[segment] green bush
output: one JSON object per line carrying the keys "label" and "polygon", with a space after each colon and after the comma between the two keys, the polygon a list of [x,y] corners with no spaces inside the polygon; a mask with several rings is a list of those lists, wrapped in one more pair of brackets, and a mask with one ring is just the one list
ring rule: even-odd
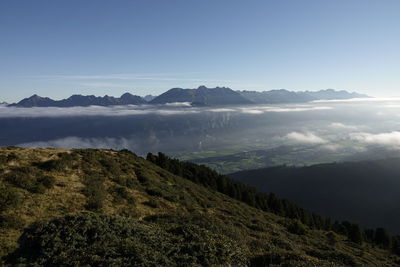
{"label": "green bush", "polygon": [[0,166],[6,164],[7,162],[7,156],[4,155],[0,155]]}
{"label": "green bush", "polygon": [[113,186],[111,189],[111,193],[113,194],[114,198],[114,199],[117,203],[121,203],[125,200],[130,204],[135,204],[136,202],[135,198],[127,191],[125,187],[119,186]]}
{"label": "green bush", "polygon": [[7,162],[11,162],[17,160],[18,158],[18,156],[14,153],[10,153],[7,157]]}
{"label": "green bush", "polygon": [[136,179],[132,178],[126,178],[125,182],[125,186],[131,189],[135,188],[137,185]]}
{"label": "green bush", "polygon": [[85,188],[84,188],[83,192],[87,198],[86,208],[89,210],[94,211],[101,211],[103,207],[103,203],[106,197],[107,192],[106,191],[104,184],[105,178],[95,173],[90,173],[84,177],[83,183],[85,184]]}
{"label": "green bush", "polygon": [[159,207],[159,203],[155,200],[152,199],[143,203],[145,205],[153,208],[157,208]]}
{"label": "green bush", "polygon": [[45,161],[45,162],[36,163],[35,165],[44,170],[49,171],[54,171],[52,170],[59,171],[63,171],[68,168],[72,168],[74,163],[74,161],[76,158],[76,156],[68,153],[58,153],[59,159]]}
{"label": "green bush", "polygon": [[287,230],[291,233],[299,235],[303,235],[306,234],[307,230],[305,226],[298,220],[292,220],[289,224],[288,223]]}
{"label": "green bush", "polygon": [[22,198],[20,194],[13,188],[9,186],[7,187],[3,186],[5,187],[0,187],[0,212],[2,212],[12,208],[15,208],[22,202]]}
{"label": "green bush", "polygon": [[68,216],[45,223],[34,224],[23,233],[19,240],[20,248],[7,258],[7,263],[14,266],[20,264],[27,263],[31,266],[80,266],[84,265],[97,266],[202,266],[229,265],[244,265],[246,261],[241,249],[232,240],[193,225],[188,225],[166,229],[167,225],[160,225],[132,220],[114,216],[91,214],[83,214],[72,216]]}
{"label": "green bush", "polygon": [[160,191],[160,190],[153,188],[148,188],[147,190],[146,188],[146,193],[151,196],[163,197],[161,196],[163,196],[163,192]]}
{"label": "green bush", "polygon": [[338,238],[337,234],[332,231],[329,231],[326,235],[327,241],[330,246],[336,246],[336,245],[338,242]]}
{"label": "green bush", "polygon": [[19,229],[23,229],[25,225],[25,223],[23,219],[19,216],[13,215],[14,214],[10,214],[6,215],[0,215],[0,227],[2,228]]}
{"label": "green bush", "polygon": [[33,193],[44,193],[46,189],[49,189],[53,187],[55,183],[54,177],[44,175],[43,171],[39,170],[34,167],[21,167],[13,169],[10,173],[6,175],[6,181],[18,187],[26,190]]}
{"label": "green bush", "polygon": [[37,181],[38,183],[43,185],[44,187],[48,189],[52,188],[55,184],[55,178],[53,176],[45,175],[46,176],[42,176],[37,179]]}

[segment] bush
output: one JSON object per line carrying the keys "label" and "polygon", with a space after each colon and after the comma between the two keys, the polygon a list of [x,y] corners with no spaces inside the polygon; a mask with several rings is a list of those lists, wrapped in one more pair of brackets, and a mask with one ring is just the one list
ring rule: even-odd
{"label": "bush", "polygon": [[94,211],[99,211],[103,208],[103,203],[106,197],[106,190],[104,184],[104,182],[105,178],[94,173],[85,176],[84,181],[85,187],[83,192],[87,198],[86,208],[89,210]]}
{"label": "bush", "polygon": [[20,194],[13,188],[9,186],[7,187],[0,187],[0,212],[2,212],[8,210],[12,208],[15,208],[22,202],[22,198]]}
{"label": "bush", "polygon": [[329,231],[326,235],[327,241],[330,246],[335,246],[337,244],[338,240],[338,236],[333,231]]}
{"label": "bush", "polygon": [[14,153],[10,153],[7,157],[7,162],[11,162],[17,160],[18,158],[18,156]]}
{"label": "bush", "polygon": [[306,234],[307,230],[305,226],[298,220],[292,220],[287,227],[287,230],[291,233],[299,235],[302,235]]}
{"label": "bush", "polygon": [[1,215],[0,218],[0,227],[2,228],[19,229],[23,229],[25,225],[25,223],[23,219],[19,216],[18,216],[11,214],[9,215]]}
{"label": "bush", "polygon": [[143,203],[145,205],[153,208],[157,208],[159,207],[159,203],[155,200],[152,199]]}
{"label": "bush", "polygon": [[133,178],[126,178],[125,182],[125,186],[131,189],[135,188],[137,184],[136,180]]}
{"label": "bush", "polygon": [[42,171],[39,170],[34,167],[21,167],[12,170],[6,177],[6,181],[18,187],[26,190],[33,193],[44,193],[46,189],[49,189],[53,187],[55,183],[54,177],[44,175]]}
{"label": "bush", "polygon": [[50,160],[43,162],[38,163],[34,164],[36,165],[40,168],[47,171],[63,171],[68,168],[70,168],[73,166],[73,162],[74,158],[73,156],[67,153],[59,153],[60,159],[54,160]]}
{"label": "bush", "polygon": [[19,240],[20,248],[7,258],[7,263],[13,266],[29,262],[29,266],[80,266],[84,265],[91,266],[198,266],[231,265],[244,265],[246,261],[241,249],[232,240],[196,226],[190,225],[165,229],[166,225],[160,225],[132,220],[114,216],[91,214],[83,214],[59,218],[46,223],[38,223],[25,230]]}
{"label": "bush", "polygon": [[150,189],[146,189],[146,193],[151,196],[162,197],[163,195],[163,193],[157,189],[153,188],[148,188]]}
{"label": "bush", "polygon": [[3,165],[7,163],[7,156],[3,155],[0,155],[0,165]]}
{"label": "bush", "polygon": [[136,202],[135,198],[127,191],[125,187],[117,186],[115,186],[111,188],[112,193],[116,202],[119,203],[123,202],[125,200],[130,204],[135,204]]}
{"label": "bush", "polygon": [[49,189],[53,187],[55,183],[55,178],[52,176],[44,175],[46,176],[43,176],[37,179],[37,181],[38,183],[43,185],[44,187]]}

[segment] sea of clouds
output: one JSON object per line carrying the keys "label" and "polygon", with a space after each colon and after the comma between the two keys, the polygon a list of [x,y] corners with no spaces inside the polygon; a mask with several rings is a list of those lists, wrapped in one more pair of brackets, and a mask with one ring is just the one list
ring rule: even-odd
{"label": "sea of clouds", "polygon": [[[285,114],[283,120],[292,117],[286,124],[285,120],[279,133],[274,133],[272,140],[278,144],[299,144],[325,150],[336,151],[347,149],[352,145],[355,150],[359,150],[367,146],[379,146],[392,150],[400,150],[400,99],[387,99],[365,99],[318,101],[312,103],[300,104],[266,105],[258,105],[219,107],[193,107],[188,103],[171,103],[164,105],[136,105],[103,107],[97,106],[64,108],[50,107],[19,108],[15,107],[0,106],[0,119],[25,118],[42,118],[104,116],[104,117],[149,115],[174,116],[208,113],[223,114],[240,114],[256,121],[260,121],[258,128],[265,129],[265,136],[275,127],[274,122],[265,126],[265,115],[273,118],[274,114]],[[21,143],[17,145],[29,147],[102,148],[120,149],[125,148],[134,149],[140,140],[128,137],[82,137],[78,136],[63,137],[52,140],[46,140]],[[242,130],[247,134],[250,130]]]}

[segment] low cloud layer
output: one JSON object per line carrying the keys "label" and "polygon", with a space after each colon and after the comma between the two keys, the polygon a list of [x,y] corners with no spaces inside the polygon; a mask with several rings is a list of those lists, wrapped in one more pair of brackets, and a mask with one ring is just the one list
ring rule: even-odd
{"label": "low cloud layer", "polygon": [[154,114],[159,115],[171,115],[194,114],[204,112],[233,112],[245,114],[263,114],[269,112],[299,112],[332,109],[331,107],[319,106],[292,105],[272,106],[265,105],[263,106],[239,106],[220,108],[206,108],[191,107],[189,103],[184,102],[180,103],[169,103],[165,105],[142,105],[138,106],[134,105],[118,106],[112,106],[106,107],[100,106],[78,107],[58,108],[60,107],[43,107],[23,108],[0,106],[0,118],[6,118],[31,117],[35,118],[44,117],[56,117],[91,116],[128,116]]}
{"label": "low cloud layer", "polygon": [[315,133],[307,132],[303,133],[299,132],[292,132],[286,135],[286,139],[293,141],[297,143],[312,144],[322,144],[327,143],[327,140],[324,139],[314,134]]}
{"label": "low cloud layer", "polygon": [[398,131],[392,131],[394,132],[380,133],[376,134],[359,132],[361,133],[352,133],[350,136],[352,140],[368,144],[372,144],[385,146],[389,148],[398,149],[400,149],[400,132]]}
{"label": "low cloud layer", "polygon": [[114,149],[118,150],[126,148],[133,149],[133,145],[132,141],[125,138],[91,138],[69,137],[54,140],[33,142],[19,144],[18,146],[23,147],[54,148],[95,148]]}
{"label": "low cloud layer", "polygon": [[338,129],[352,130],[356,130],[357,128],[357,127],[352,125],[348,125],[338,122],[334,122],[329,125],[331,128]]}

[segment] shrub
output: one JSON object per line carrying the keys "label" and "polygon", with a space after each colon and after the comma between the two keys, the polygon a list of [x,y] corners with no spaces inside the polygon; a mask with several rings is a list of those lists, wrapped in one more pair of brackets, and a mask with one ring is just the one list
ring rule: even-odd
{"label": "shrub", "polygon": [[54,177],[44,175],[43,172],[34,167],[22,167],[14,169],[10,173],[6,175],[6,181],[18,187],[26,190],[33,193],[44,193],[46,189],[52,188],[55,183]]}
{"label": "shrub", "polygon": [[150,207],[154,208],[158,208],[159,206],[158,202],[152,199],[150,200],[143,203],[143,204]]}
{"label": "shrub", "polygon": [[55,160],[49,160],[44,162],[36,163],[35,165],[44,170],[49,171],[54,171],[52,170],[59,171],[63,171],[68,168],[70,168],[73,166],[73,162],[75,157],[70,154],[66,153],[62,153],[58,154],[60,158]]}
{"label": "shrub", "polygon": [[103,203],[106,197],[106,190],[104,184],[104,182],[105,178],[94,173],[85,176],[83,182],[85,185],[83,192],[87,198],[86,208],[89,210],[94,211],[99,211],[103,208]]}
{"label": "shrub", "polygon": [[130,204],[135,204],[136,202],[134,197],[127,191],[125,187],[117,186],[115,186],[111,188],[114,198],[117,203],[120,203],[124,201],[125,200]]}
{"label": "shrub", "polygon": [[0,212],[6,211],[6,210],[17,207],[22,201],[22,198],[20,194],[16,190],[9,186],[7,187],[0,187]]}
{"label": "shrub", "polygon": [[17,160],[18,158],[18,156],[14,153],[10,153],[7,157],[7,162],[11,162]]}
{"label": "shrub", "polygon": [[19,240],[20,248],[7,258],[7,263],[13,266],[29,262],[29,266],[80,266],[84,265],[91,266],[187,266],[244,265],[247,261],[240,248],[230,239],[192,225],[164,229],[168,226],[127,219],[115,216],[92,214],[82,214],[59,218],[46,223],[38,223],[25,230]]}
{"label": "shrub", "polygon": [[37,181],[38,183],[43,185],[44,187],[49,189],[53,187],[55,183],[55,178],[52,176],[44,175],[46,176],[43,176],[37,179]]}
{"label": "shrub", "polygon": [[327,241],[330,246],[335,246],[337,244],[338,240],[337,233],[336,235],[333,231],[329,231],[326,235]]}
{"label": "shrub", "polygon": [[10,215],[1,215],[0,218],[0,227],[2,228],[19,229],[23,229],[25,225],[25,223],[23,219],[19,216],[17,216],[12,214],[8,214]]}
{"label": "shrub", "polygon": [[0,155],[0,165],[3,165],[7,163],[7,156],[3,155]]}
{"label": "shrub", "polygon": [[143,185],[145,185],[149,183],[150,182],[148,178],[146,177],[145,173],[144,173],[141,171],[140,171],[137,173],[138,177],[138,181]]}
{"label": "shrub", "polygon": [[135,188],[137,184],[136,180],[133,178],[127,178],[125,181],[125,186],[131,189]]}
{"label": "shrub", "polygon": [[163,195],[163,193],[157,189],[153,188],[148,188],[150,189],[146,189],[146,193],[151,196],[153,196],[162,197]]}
{"label": "shrub", "polygon": [[292,220],[287,227],[287,230],[291,233],[299,235],[303,235],[306,234],[307,231],[305,226],[298,220]]}

